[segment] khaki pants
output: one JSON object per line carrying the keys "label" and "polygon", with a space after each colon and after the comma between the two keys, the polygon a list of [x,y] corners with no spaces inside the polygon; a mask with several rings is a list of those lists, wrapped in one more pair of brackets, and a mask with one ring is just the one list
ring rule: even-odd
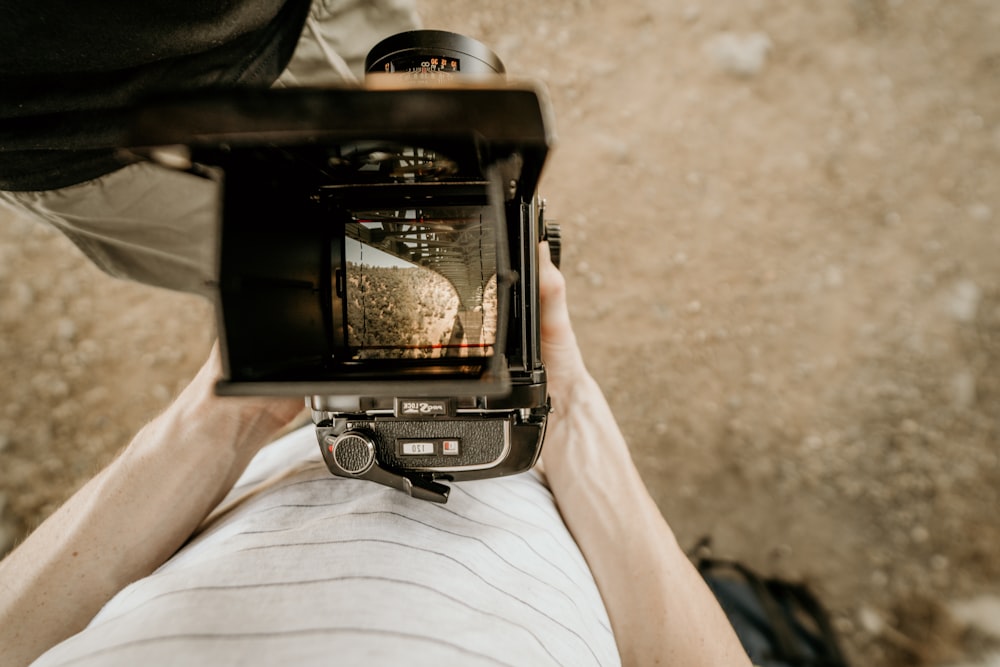
{"label": "khaki pants", "polygon": [[[212,296],[217,278],[217,229],[220,190],[214,181],[148,163],[136,163],[91,181],[58,190],[31,192],[0,192],[0,199],[22,210],[27,210],[63,232],[99,267],[110,275],[170,289]],[[364,58],[371,46],[388,35],[419,27],[414,0],[315,0],[291,61],[274,86],[279,87],[321,86],[363,76]]]}

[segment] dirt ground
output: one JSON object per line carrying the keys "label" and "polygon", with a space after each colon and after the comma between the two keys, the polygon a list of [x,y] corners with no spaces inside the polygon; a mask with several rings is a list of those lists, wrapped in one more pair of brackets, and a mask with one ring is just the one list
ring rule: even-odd
{"label": "dirt ground", "polygon": [[[551,216],[561,221],[573,316],[590,365],[613,405],[648,485],[684,545],[710,535],[716,554],[740,558],[760,570],[808,582],[828,605],[856,666],[941,665],[982,659],[998,645],[948,613],[955,605],[981,594],[1000,594],[1000,88],[1000,4],[992,1],[842,0],[821,3],[514,0],[500,4],[459,1],[423,4],[424,26],[461,31],[494,46],[513,76],[544,79],[552,95],[559,141],[542,181]],[[0,554],[118,451],[193,375],[214,337],[213,310],[198,298],[113,281],[89,266],[66,240],[6,209],[0,217]]]}

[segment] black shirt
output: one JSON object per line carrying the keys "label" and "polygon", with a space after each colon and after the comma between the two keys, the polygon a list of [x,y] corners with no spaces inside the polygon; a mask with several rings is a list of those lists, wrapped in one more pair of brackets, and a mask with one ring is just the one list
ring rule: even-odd
{"label": "black shirt", "polygon": [[209,87],[270,86],[287,64],[296,45],[310,4],[309,0],[39,0],[33,2],[17,1],[0,4],[0,190],[46,190],[68,186],[103,175],[127,163],[111,148],[122,138],[120,116],[112,112],[144,97]]}

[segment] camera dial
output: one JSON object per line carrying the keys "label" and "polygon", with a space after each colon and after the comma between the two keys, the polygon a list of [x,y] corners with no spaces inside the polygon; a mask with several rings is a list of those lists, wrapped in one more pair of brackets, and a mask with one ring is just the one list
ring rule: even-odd
{"label": "camera dial", "polygon": [[367,435],[358,431],[347,431],[336,437],[328,436],[323,441],[336,465],[349,475],[361,475],[367,472],[375,462],[375,448],[373,440]]}

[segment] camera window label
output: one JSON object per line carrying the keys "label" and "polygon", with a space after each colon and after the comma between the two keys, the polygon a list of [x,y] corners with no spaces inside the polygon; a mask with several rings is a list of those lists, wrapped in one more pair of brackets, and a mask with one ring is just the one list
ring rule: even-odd
{"label": "camera window label", "polygon": [[460,453],[460,439],[452,438],[444,439],[397,439],[397,451],[400,456],[434,456],[438,455],[451,456],[458,456]]}
{"label": "camera window label", "polygon": [[401,453],[408,456],[425,455],[435,455],[435,443],[430,441],[405,441],[401,443]]}

